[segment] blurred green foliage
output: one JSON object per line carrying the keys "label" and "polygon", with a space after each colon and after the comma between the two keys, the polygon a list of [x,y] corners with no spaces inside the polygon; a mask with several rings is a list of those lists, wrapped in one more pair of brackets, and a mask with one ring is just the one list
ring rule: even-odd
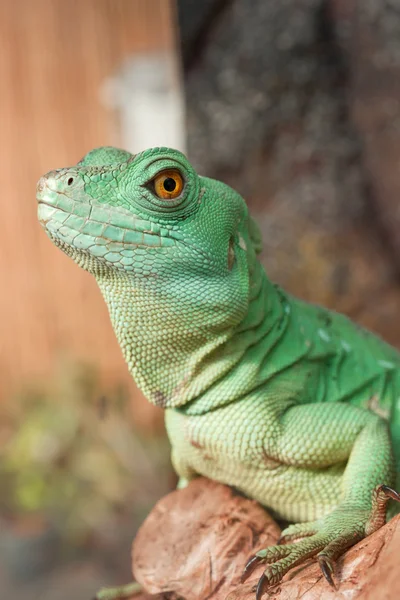
{"label": "blurred green foliage", "polygon": [[8,411],[1,418],[0,441],[0,516],[7,517],[24,516],[40,513],[45,513],[68,543],[80,544],[94,535],[106,535],[121,522],[121,516],[129,517],[131,532],[139,524],[157,499],[171,488],[173,477],[169,457],[169,446],[165,436],[147,436],[145,440],[134,427],[131,406],[124,389],[115,389],[106,399],[100,395],[97,374],[87,367],[64,366],[52,389],[25,391],[8,404]]}

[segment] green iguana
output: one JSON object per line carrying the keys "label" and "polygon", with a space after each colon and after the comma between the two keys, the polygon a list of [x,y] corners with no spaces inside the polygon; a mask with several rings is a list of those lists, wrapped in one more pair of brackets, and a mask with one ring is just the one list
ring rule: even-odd
{"label": "green iguana", "polygon": [[172,461],[183,485],[199,474],[235,487],[270,509],[276,517],[297,523],[284,530],[279,545],[260,550],[246,565],[243,580],[260,561],[267,565],[257,587],[257,600],[268,587],[279,582],[288,569],[315,555],[328,582],[333,585],[334,560],[348,548],[385,524],[388,498],[400,499],[393,489],[400,466],[400,353],[340,314],[298,300],[270,282],[258,260],[262,237],[241,196],[223,183],[198,175],[182,153],[166,148],[153,148],[136,155],[107,146],[90,152],[75,166],[49,172],[38,182],[39,219],[53,243],[95,277],[109,309],[111,321],[130,372],[150,402],[165,409],[166,425],[172,448]]}

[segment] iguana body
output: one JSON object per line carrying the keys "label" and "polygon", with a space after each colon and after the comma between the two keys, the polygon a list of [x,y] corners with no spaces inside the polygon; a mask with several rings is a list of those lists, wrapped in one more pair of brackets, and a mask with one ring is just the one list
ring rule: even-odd
{"label": "iguana body", "polygon": [[392,453],[400,455],[400,353],[376,337],[360,328],[343,316],[297,300],[270,282],[259,262],[260,236],[243,199],[223,183],[198,176],[182,154],[166,148],[151,149],[135,156],[112,148],[100,148],[89,153],[77,166],[48,173],[38,184],[39,218],[53,242],[95,277],[107,304],[114,329],[131,374],[151,402],[166,409],[166,424],[172,447],[172,461],[183,485],[198,473],[237,487],[269,508],[280,518],[304,523],[289,527],[283,534],[284,542],[303,537],[303,541],[262,550],[248,566],[265,559],[269,565],[258,587],[257,598],[269,584],[277,583],[286,571],[309,556],[318,555],[325,576],[331,581],[332,561],[348,547],[383,524],[387,497],[398,498],[390,488],[396,480],[396,461]]}

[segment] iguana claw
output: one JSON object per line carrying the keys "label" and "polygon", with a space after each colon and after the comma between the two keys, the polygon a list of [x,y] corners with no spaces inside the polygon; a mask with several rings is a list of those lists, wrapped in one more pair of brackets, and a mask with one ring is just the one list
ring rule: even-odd
{"label": "iguana claw", "polygon": [[336,589],[336,585],[333,578],[333,567],[331,563],[327,557],[321,554],[318,557],[318,562],[321,570],[325,578],[330,585],[335,589]]}
{"label": "iguana claw", "polygon": [[257,585],[256,592],[256,600],[261,600],[263,594],[266,590],[269,585],[269,583],[267,578],[264,573],[260,578]]}
{"label": "iguana claw", "polygon": [[260,556],[254,555],[247,561],[247,562],[244,568],[244,570],[241,577],[241,583],[244,583],[248,578],[254,570],[258,564],[259,564],[264,561],[263,560]]}
{"label": "iguana claw", "polygon": [[371,515],[366,526],[366,534],[369,535],[384,525],[386,521],[387,504],[389,499],[400,502],[400,494],[392,488],[386,485],[382,484],[374,488],[373,494]]}
{"label": "iguana claw", "polygon": [[385,485],[381,485],[380,488],[381,491],[386,494],[386,496],[396,501],[400,502],[400,494],[392,488],[388,486]]}

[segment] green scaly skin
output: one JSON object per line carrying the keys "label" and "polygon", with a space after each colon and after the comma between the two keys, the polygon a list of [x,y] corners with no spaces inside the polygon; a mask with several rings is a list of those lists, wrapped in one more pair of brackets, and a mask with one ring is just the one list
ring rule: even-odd
{"label": "green scaly skin", "polygon": [[[241,196],[222,183],[198,175],[180,152],[165,148],[151,149],[137,155],[107,147],[93,150],[76,166],[47,173],[38,183],[39,219],[53,243],[95,277],[109,309],[111,321],[130,372],[151,403],[165,408],[167,429],[172,446],[172,460],[182,486],[198,474],[235,486],[270,509],[278,518],[298,522],[284,530],[281,545],[259,551],[246,566],[244,579],[259,561],[268,564],[257,588],[257,599],[269,585],[277,583],[289,569],[311,556],[316,556],[328,581],[332,583],[333,561],[349,547],[385,523],[387,498],[400,499],[392,489],[400,461],[400,355],[396,350],[341,315],[297,300],[270,282],[257,258],[261,245],[260,234]],[[167,169],[178,169],[184,180],[184,190],[175,200],[157,197],[153,183],[156,175]]]}

